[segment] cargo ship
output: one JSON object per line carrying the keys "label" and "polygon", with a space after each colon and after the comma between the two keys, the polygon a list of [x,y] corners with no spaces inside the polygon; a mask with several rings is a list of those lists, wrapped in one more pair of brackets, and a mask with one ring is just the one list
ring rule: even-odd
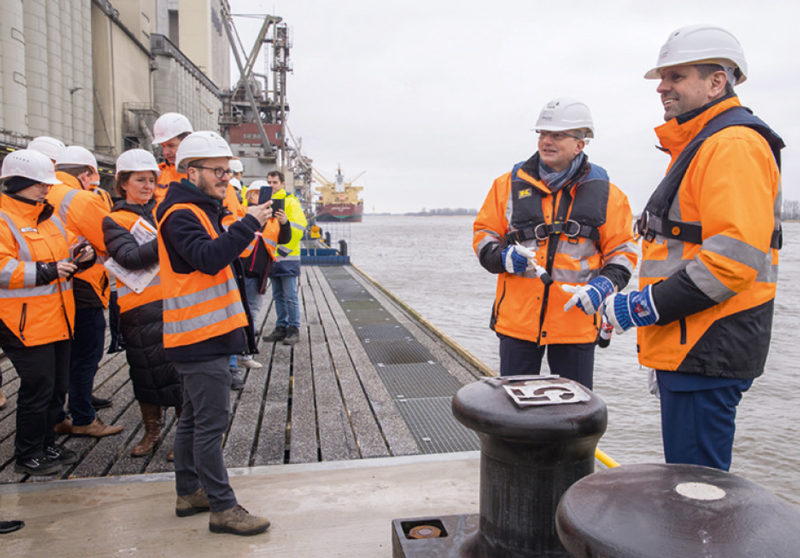
{"label": "cargo ship", "polygon": [[363,201],[359,196],[359,192],[363,191],[363,187],[353,186],[353,182],[363,174],[363,172],[349,182],[346,183],[340,166],[337,171],[335,183],[328,180],[314,168],[314,177],[324,185],[314,188],[320,195],[315,204],[315,219],[319,222],[362,222],[364,208]]}

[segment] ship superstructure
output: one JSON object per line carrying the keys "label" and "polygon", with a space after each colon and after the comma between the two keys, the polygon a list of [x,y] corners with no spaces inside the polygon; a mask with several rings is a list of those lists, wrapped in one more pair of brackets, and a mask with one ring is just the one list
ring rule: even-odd
{"label": "ship superstructure", "polygon": [[313,173],[317,181],[324,185],[315,188],[320,197],[316,200],[315,217],[318,222],[335,222],[339,221],[356,222],[362,222],[364,206],[359,194],[364,188],[352,184],[365,173],[361,173],[348,182],[346,182],[340,165],[337,170],[335,182],[328,181],[318,170],[314,169]]}

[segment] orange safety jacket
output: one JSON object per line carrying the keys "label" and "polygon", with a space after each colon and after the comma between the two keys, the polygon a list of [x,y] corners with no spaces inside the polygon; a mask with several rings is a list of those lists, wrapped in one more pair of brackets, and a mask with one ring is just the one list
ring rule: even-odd
{"label": "orange safety jacket", "polygon": [[[778,251],[772,245],[775,231],[780,229],[781,177],[774,155],[765,137],[750,127],[732,125],[706,138],[689,165],[669,210],[668,219],[677,224],[687,223],[702,228],[700,244],[658,235],[643,238],[640,286],[653,285],[653,295],[660,317],[656,325],[638,328],[639,360],[642,365],[655,369],[729,378],[750,379],[762,374],[768,351],[777,281]],[[689,143],[714,117],[731,108],[741,106],[737,97],[731,97],[702,108],[688,118],[674,118],[655,129],[662,145],[671,155],[670,169]]]}
{"label": "orange safety jacket", "polygon": [[62,182],[51,187],[46,200],[55,208],[55,213],[72,233],[76,235],[78,243],[88,241],[94,249],[98,257],[96,263],[88,269],[75,274],[75,280],[88,284],[94,294],[87,293],[92,300],[87,300],[87,295],[82,292],[76,294],[76,307],[108,307],[109,293],[109,276],[102,264],[106,255],[101,221],[109,214],[109,208],[104,196],[91,191],[84,191],[78,179],[65,172],[57,171],[55,176]]}
{"label": "orange safety jacket", "polygon": [[222,204],[231,213],[222,217],[222,225],[227,229],[232,224],[246,215],[247,211],[246,207],[240,202],[236,194],[236,191],[233,186],[229,183],[226,190],[226,194]]}
{"label": "orange safety jacket", "polygon": [[[561,288],[565,284],[584,284],[601,274],[608,276],[620,291],[626,285],[638,260],[631,227],[632,216],[627,196],[610,182],[604,170],[585,161],[576,178],[553,194],[538,177],[538,153],[526,162],[516,165],[513,171],[496,179],[474,223],[473,248],[483,266],[498,276],[491,326],[497,333],[541,344],[581,344],[595,342],[599,326],[599,318],[574,307],[565,313],[562,308],[572,295]],[[517,242],[536,252],[538,264],[547,270],[555,282],[547,287],[532,270],[520,275],[505,272],[501,250]]]}
{"label": "orange safety jacket", "polygon": [[248,320],[231,266],[226,266],[218,273],[212,276],[196,270],[187,274],[181,274],[174,271],[164,244],[161,239],[160,227],[172,213],[178,210],[190,210],[205,228],[212,239],[219,237],[207,215],[200,209],[192,204],[179,203],[172,206],[164,213],[159,223],[159,255],[163,295],[164,321],[164,348],[172,348],[196,344],[248,326]]}
{"label": "orange safety jacket", "polygon": [[2,212],[0,211],[0,301],[0,317],[6,330],[10,331],[26,347],[36,346],[71,339],[73,330],[75,310],[71,280],[59,278],[48,284],[36,285],[37,262],[57,262],[70,260],[68,233],[60,219],[52,214],[52,206],[44,203],[27,203],[3,194]]}
{"label": "orange safety jacket", "polygon": [[180,182],[183,178],[187,178],[186,174],[178,172],[175,166],[165,162],[158,164],[160,172],[155,191],[154,193],[157,203],[160,203],[165,197],[171,183],[174,182]]}
{"label": "orange safety jacket", "polygon": [[[162,299],[161,277],[159,272],[141,293],[137,293],[125,284],[121,279],[117,278],[117,300],[121,313],[125,312],[152,302],[158,301]],[[134,224],[141,218],[131,211],[114,211],[109,216],[112,220],[129,231],[133,228]],[[155,205],[153,211],[153,217],[155,222]]]}

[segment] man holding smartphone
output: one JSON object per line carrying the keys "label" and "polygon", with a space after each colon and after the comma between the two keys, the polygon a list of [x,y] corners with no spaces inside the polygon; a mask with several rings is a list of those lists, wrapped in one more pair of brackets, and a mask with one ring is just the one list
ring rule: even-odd
{"label": "man holding smartphone", "polygon": [[274,255],[275,261],[268,274],[270,279],[277,317],[275,329],[262,339],[269,342],[281,341],[286,345],[293,345],[299,341],[300,317],[297,290],[297,279],[300,274],[300,243],[307,225],[305,214],[298,199],[285,191],[284,174],[278,171],[270,171],[267,176],[267,185],[272,188],[272,207],[274,211],[283,210],[291,226],[291,240],[276,247]]}

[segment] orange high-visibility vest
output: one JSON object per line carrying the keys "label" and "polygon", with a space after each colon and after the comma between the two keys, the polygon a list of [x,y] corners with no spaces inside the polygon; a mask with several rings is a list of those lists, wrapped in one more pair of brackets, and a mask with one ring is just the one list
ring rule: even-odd
{"label": "orange high-visibility vest", "polygon": [[36,285],[37,262],[69,261],[68,235],[63,224],[57,216],[38,222],[39,217],[43,209],[43,203],[28,204],[4,195],[0,216],[0,317],[8,329],[17,336],[25,346],[36,346],[71,339],[75,311],[71,280],[60,278],[46,285]]}
{"label": "orange high-visibility vest", "polygon": [[178,172],[175,166],[165,162],[158,165],[161,171],[158,179],[156,188],[154,194],[158,205],[165,197],[171,182],[180,182],[183,178],[187,178],[186,174]]}
{"label": "orange high-visibility vest", "polygon": [[[162,299],[162,295],[161,278],[159,273],[141,293],[137,293],[126,285],[121,279],[117,278],[117,300],[121,313],[125,312],[143,305]],[[115,211],[110,214],[110,218],[129,231],[133,228],[134,224],[139,220],[140,216],[128,211]]]}
{"label": "orange high-visibility vest", "polygon": [[177,210],[190,210],[203,225],[212,239],[217,239],[218,235],[207,215],[194,204],[177,204],[170,207],[159,222],[159,237],[158,241],[164,312],[164,348],[172,348],[195,344],[230,332],[238,328],[247,327],[248,321],[237,284],[231,267],[227,266],[214,276],[197,271],[186,274],[176,273],[173,269],[161,235],[161,227],[168,217]]}

